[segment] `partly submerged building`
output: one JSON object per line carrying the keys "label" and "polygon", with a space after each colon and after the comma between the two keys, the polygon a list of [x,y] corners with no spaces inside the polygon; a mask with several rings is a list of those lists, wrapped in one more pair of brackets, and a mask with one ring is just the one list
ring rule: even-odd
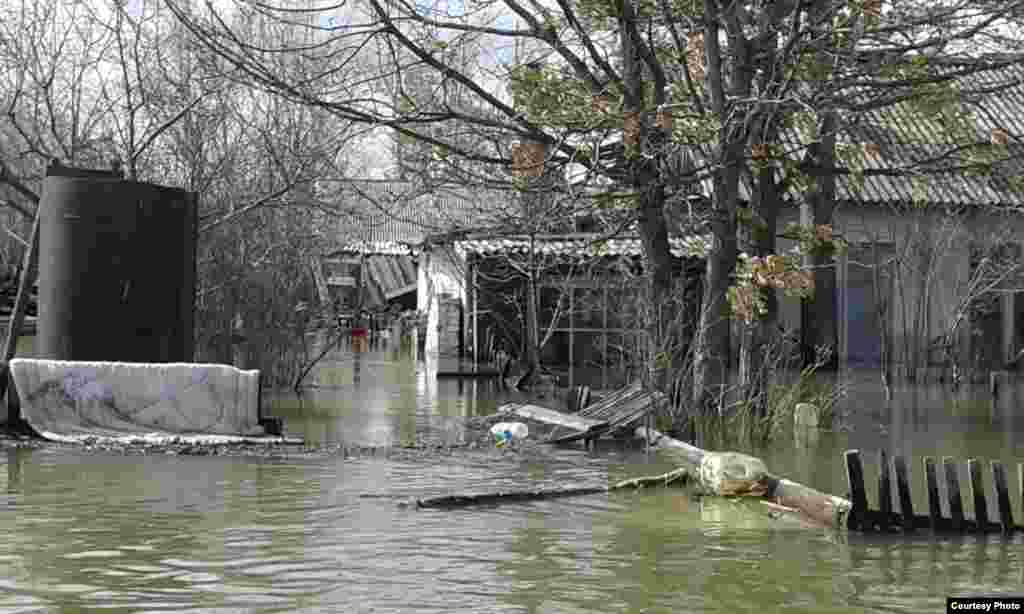
{"label": "partly submerged building", "polygon": [[[837,307],[838,353],[841,360],[852,366],[877,366],[887,359],[911,369],[947,364],[954,356],[962,367],[999,368],[1014,363],[1024,347],[1024,262],[1021,258],[1024,217],[1024,66],[1001,64],[993,69],[980,69],[957,77],[959,127],[950,126],[943,113],[929,113],[918,104],[902,103],[872,111],[840,133],[837,147],[842,171],[836,175],[836,204],[832,228],[850,244],[850,250],[837,259]],[[799,300],[783,299],[782,313],[787,328],[799,329],[803,323]],[[778,228],[801,220],[798,206],[784,207]],[[953,129],[973,131],[973,144],[970,135],[954,138]],[[793,141],[801,139],[795,132],[786,137]],[[792,244],[782,239],[780,246],[785,250]],[[792,194],[789,203],[799,202],[798,195]]]}
{"label": "partly submerged building", "polygon": [[[958,77],[962,109],[971,119],[977,142],[991,147],[991,172],[967,172],[941,121],[900,104],[863,115],[862,121],[845,129],[838,139],[845,160],[858,160],[838,173],[833,229],[851,245],[849,251],[837,258],[836,323],[839,362],[854,366],[876,366],[887,358],[915,369],[956,359],[962,366],[993,367],[1017,364],[1024,347],[1024,262],[1020,245],[1024,230],[1024,68],[1004,65]],[[610,346],[626,351],[628,344],[618,342],[623,314],[603,300],[595,302],[595,280],[611,280],[610,274],[587,276],[616,260],[616,266],[640,259],[639,244],[630,238],[610,249],[618,258],[593,254],[596,235],[580,234],[525,236],[498,230],[487,219],[497,209],[518,206],[516,193],[417,193],[411,188],[390,184],[380,189],[393,196],[388,207],[354,189],[349,196],[371,206],[362,216],[340,221],[343,248],[327,257],[407,259],[373,267],[374,300],[412,302],[408,263],[417,267],[415,306],[426,320],[426,347],[432,351],[482,357],[502,343],[514,345],[520,316],[512,312],[527,253],[552,256],[547,287],[554,288],[566,278],[564,267],[576,266],[576,290],[561,295],[600,313],[601,327],[574,307],[578,320],[551,319],[548,359],[574,365],[582,355],[595,362],[606,361]],[[782,324],[794,332],[806,324],[799,300],[780,297]],[[800,220],[802,194],[792,191],[785,196],[778,227]],[[353,287],[355,276],[340,269],[327,275],[329,287]],[[785,136],[800,150],[801,134]],[[792,248],[792,241],[778,240],[780,252]],[[515,274],[499,274],[502,266],[516,270]]]}
{"label": "partly submerged building", "polygon": [[343,313],[417,310],[431,322],[436,321],[440,304],[446,300],[443,287],[426,298],[421,294],[424,285],[421,264],[423,249],[428,237],[450,233],[477,224],[484,218],[483,211],[502,204],[493,198],[474,198],[471,193],[453,189],[424,189],[413,182],[361,180],[337,183],[331,187],[330,198],[338,212],[336,222],[324,217],[324,226],[332,234],[330,250],[318,256],[313,267],[321,300],[333,302]]}
{"label": "partly submerged building", "polygon": [[[528,291],[531,277],[538,297],[537,308],[541,363],[563,373],[569,386],[585,380],[603,388],[624,384],[630,379],[629,366],[639,364],[637,343],[642,321],[642,248],[638,237],[602,237],[596,233],[496,236],[472,232],[427,244],[421,256],[420,301],[438,314],[427,331],[427,347],[443,352],[457,350],[464,355],[487,361],[502,351],[518,357],[525,354]],[[695,322],[700,299],[701,260],[686,257],[682,238],[671,239],[677,277],[692,282],[684,285],[691,318]]]}

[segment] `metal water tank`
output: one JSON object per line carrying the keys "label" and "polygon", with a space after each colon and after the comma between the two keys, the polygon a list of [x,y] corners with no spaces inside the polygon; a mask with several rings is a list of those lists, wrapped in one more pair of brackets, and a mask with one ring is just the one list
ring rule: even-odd
{"label": "metal water tank", "polygon": [[187,362],[193,359],[194,298],[196,279],[197,198],[194,193],[147,183],[123,180],[117,173],[51,166],[44,181],[40,205],[40,256],[39,260],[37,358],[137,362]]}

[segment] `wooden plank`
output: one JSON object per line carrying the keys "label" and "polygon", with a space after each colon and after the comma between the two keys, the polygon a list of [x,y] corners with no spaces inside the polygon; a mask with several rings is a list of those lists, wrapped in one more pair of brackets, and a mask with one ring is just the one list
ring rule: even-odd
{"label": "wooden plank", "polygon": [[[36,279],[39,257],[39,249],[41,214],[41,206],[37,203],[35,217],[33,223],[29,243],[23,256],[17,293],[10,318],[8,322],[7,333],[4,343],[2,361],[0,361],[0,399],[8,395],[9,373],[8,363],[15,355],[18,341],[26,314],[32,286]],[[12,425],[20,421],[21,417],[17,415],[13,415],[8,414],[6,422]],[[17,407],[9,403],[7,407]]]}
{"label": "wooden plank", "polygon": [[402,270],[402,274],[405,279],[412,280],[417,280],[417,272],[416,267],[409,256],[400,256],[399,264]]}
{"label": "wooden plank", "polygon": [[[577,413],[581,417],[602,422],[610,422],[617,405],[631,398],[648,394],[643,392],[641,382],[635,382],[611,393],[597,402],[584,408]],[[582,437],[572,434],[556,437],[557,426],[549,438],[548,443],[566,443],[585,439],[589,441],[592,437],[588,436]],[[627,423],[621,421],[616,423],[621,426]]]}
{"label": "wooden plank", "polygon": [[989,521],[983,481],[980,464],[975,458],[969,458],[967,462],[968,471],[970,479],[971,490],[974,503],[976,528],[977,532],[986,532]]}
{"label": "wooden plank", "polygon": [[863,469],[859,450],[846,450],[845,455],[847,479],[852,503],[851,511],[848,517],[848,528],[855,530],[861,530],[865,528],[868,506],[864,482]]}
{"label": "wooden plank", "polygon": [[366,268],[370,279],[375,282],[385,290],[395,286],[393,277],[387,265],[387,259],[383,256],[371,255],[366,258]]}
{"label": "wooden plank", "polygon": [[1012,512],[1004,466],[999,461],[992,461],[991,465],[999,510],[1000,522],[1004,534],[1008,534],[1012,532],[1014,527]]}
{"label": "wooden plank", "polygon": [[329,286],[355,287],[357,285],[357,281],[354,276],[346,275],[331,275],[327,277],[326,283]]}
{"label": "wooden plank", "polygon": [[314,256],[309,259],[310,266],[318,293],[318,297],[321,305],[330,305],[330,296],[327,281],[323,272],[323,267],[319,258]]}
{"label": "wooden plank", "polygon": [[379,256],[377,267],[380,275],[386,282],[389,287],[393,287],[403,285],[404,281],[401,277],[400,271],[397,271],[393,265],[393,257],[387,256]]}
{"label": "wooden plank", "polygon": [[539,406],[528,404],[516,404],[510,403],[499,407],[499,412],[513,414],[523,418],[560,426],[573,429],[577,431],[585,431],[606,423],[588,418],[575,414],[567,414]]}
{"label": "wooden plank", "polygon": [[417,291],[417,284],[413,283],[405,286],[399,287],[395,289],[385,292],[385,297],[390,300],[403,295]]}
{"label": "wooden plank", "polygon": [[578,387],[577,393],[575,396],[575,411],[580,411],[586,408],[590,403],[590,397],[591,391],[589,386],[584,385]]}
{"label": "wooden plank", "polygon": [[681,456],[688,463],[698,468],[707,452],[701,449],[670,437],[652,428],[648,430],[644,425],[635,428],[634,433],[636,437],[645,441],[647,446],[655,449],[672,452]]}
{"label": "wooden plank", "polygon": [[904,531],[910,532],[914,530],[914,516],[911,493],[909,483],[908,469],[903,455],[896,455],[893,459],[893,467],[896,475],[897,489],[900,502],[900,507],[902,519],[902,523]]}
{"label": "wooden plank", "polygon": [[955,462],[951,457],[943,457],[943,463],[947,486],[947,499],[951,517],[951,528],[955,531],[962,531],[965,527],[965,522],[957,469]]}
{"label": "wooden plank", "polygon": [[452,495],[433,497],[417,501],[417,507],[424,508],[451,509],[479,505],[496,505],[501,503],[533,501],[575,496],[605,493],[609,491],[608,487],[577,487],[542,490],[503,492],[461,495]]}
{"label": "wooden plank", "polygon": [[657,402],[657,397],[653,394],[646,393],[641,395],[637,395],[629,399],[614,410],[606,412],[601,416],[587,416],[596,419],[603,419],[613,425],[627,425],[630,420],[637,418],[651,409]]}
{"label": "wooden plank", "polygon": [[582,440],[590,441],[599,437],[610,430],[610,426],[607,422],[603,422],[598,425],[584,431],[573,433],[555,438],[548,438],[544,443],[555,445],[570,443]]}
{"label": "wooden plank", "polygon": [[496,378],[501,377],[502,373],[496,369],[489,369],[486,368],[469,371],[439,371],[435,374],[437,379],[472,378]]}
{"label": "wooden plank", "polygon": [[523,502],[565,497],[608,493],[623,490],[633,490],[653,486],[665,487],[678,483],[684,484],[692,480],[691,472],[683,467],[660,475],[639,477],[621,481],[609,486],[576,487],[476,494],[439,496],[415,501],[418,508],[452,509],[476,505],[494,505],[506,502]]}
{"label": "wooden plank", "polygon": [[882,531],[887,531],[892,518],[892,502],[890,478],[890,472],[888,456],[884,450],[879,450],[879,457],[878,499],[879,503],[879,526]]}
{"label": "wooden plank", "polygon": [[935,463],[931,457],[924,457],[924,467],[929,505],[929,518],[932,531],[938,531],[942,523],[941,505]]}
{"label": "wooden plank", "polygon": [[587,417],[596,417],[611,408],[623,401],[628,397],[640,393],[642,385],[639,381],[619,389],[602,398],[579,413]]}

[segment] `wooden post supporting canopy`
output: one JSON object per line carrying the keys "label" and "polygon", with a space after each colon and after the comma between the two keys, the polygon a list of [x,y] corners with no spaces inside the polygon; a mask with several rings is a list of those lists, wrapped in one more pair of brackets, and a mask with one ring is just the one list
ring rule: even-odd
{"label": "wooden post supporting canopy", "polygon": [[14,305],[8,325],[7,336],[4,343],[2,367],[0,365],[0,399],[7,395],[9,411],[16,415],[8,415],[7,422],[12,425],[20,421],[20,415],[17,415],[17,402],[11,397],[17,392],[8,389],[9,375],[8,363],[15,355],[18,341],[23,324],[28,302],[31,287],[35,280],[39,256],[40,216],[38,205],[28,246],[24,255],[19,279],[19,283]]}

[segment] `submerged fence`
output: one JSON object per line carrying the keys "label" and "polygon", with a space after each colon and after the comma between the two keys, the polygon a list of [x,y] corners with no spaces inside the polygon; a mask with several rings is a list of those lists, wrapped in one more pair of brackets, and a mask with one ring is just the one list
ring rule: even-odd
{"label": "submerged fence", "polygon": [[[925,529],[943,533],[998,533],[1009,534],[1015,531],[1024,531],[1024,526],[1014,524],[1005,466],[1001,462],[991,461],[991,468],[998,511],[998,521],[990,519],[981,462],[974,458],[968,459],[966,464],[970,497],[973,501],[974,519],[965,518],[957,461],[945,456],[941,462],[949,516],[942,515],[938,470],[935,460],[929,456],[923,459],[928,501],[928,515],[918,515],[914,513],[910,484],[910,471],[904,457],[896,454],[890,461],[884,450],[879,453],[879,473],[877,487],[878,509],[869,509],[860,450],[849,450],[844,453],[852,507],[848,515],[847,523],[849,530],[886,532]],[[1024,463],[1018,463],[1018,489],[1024,503]],[[895,478],[900,513],[893,512],[892,474]]]}

